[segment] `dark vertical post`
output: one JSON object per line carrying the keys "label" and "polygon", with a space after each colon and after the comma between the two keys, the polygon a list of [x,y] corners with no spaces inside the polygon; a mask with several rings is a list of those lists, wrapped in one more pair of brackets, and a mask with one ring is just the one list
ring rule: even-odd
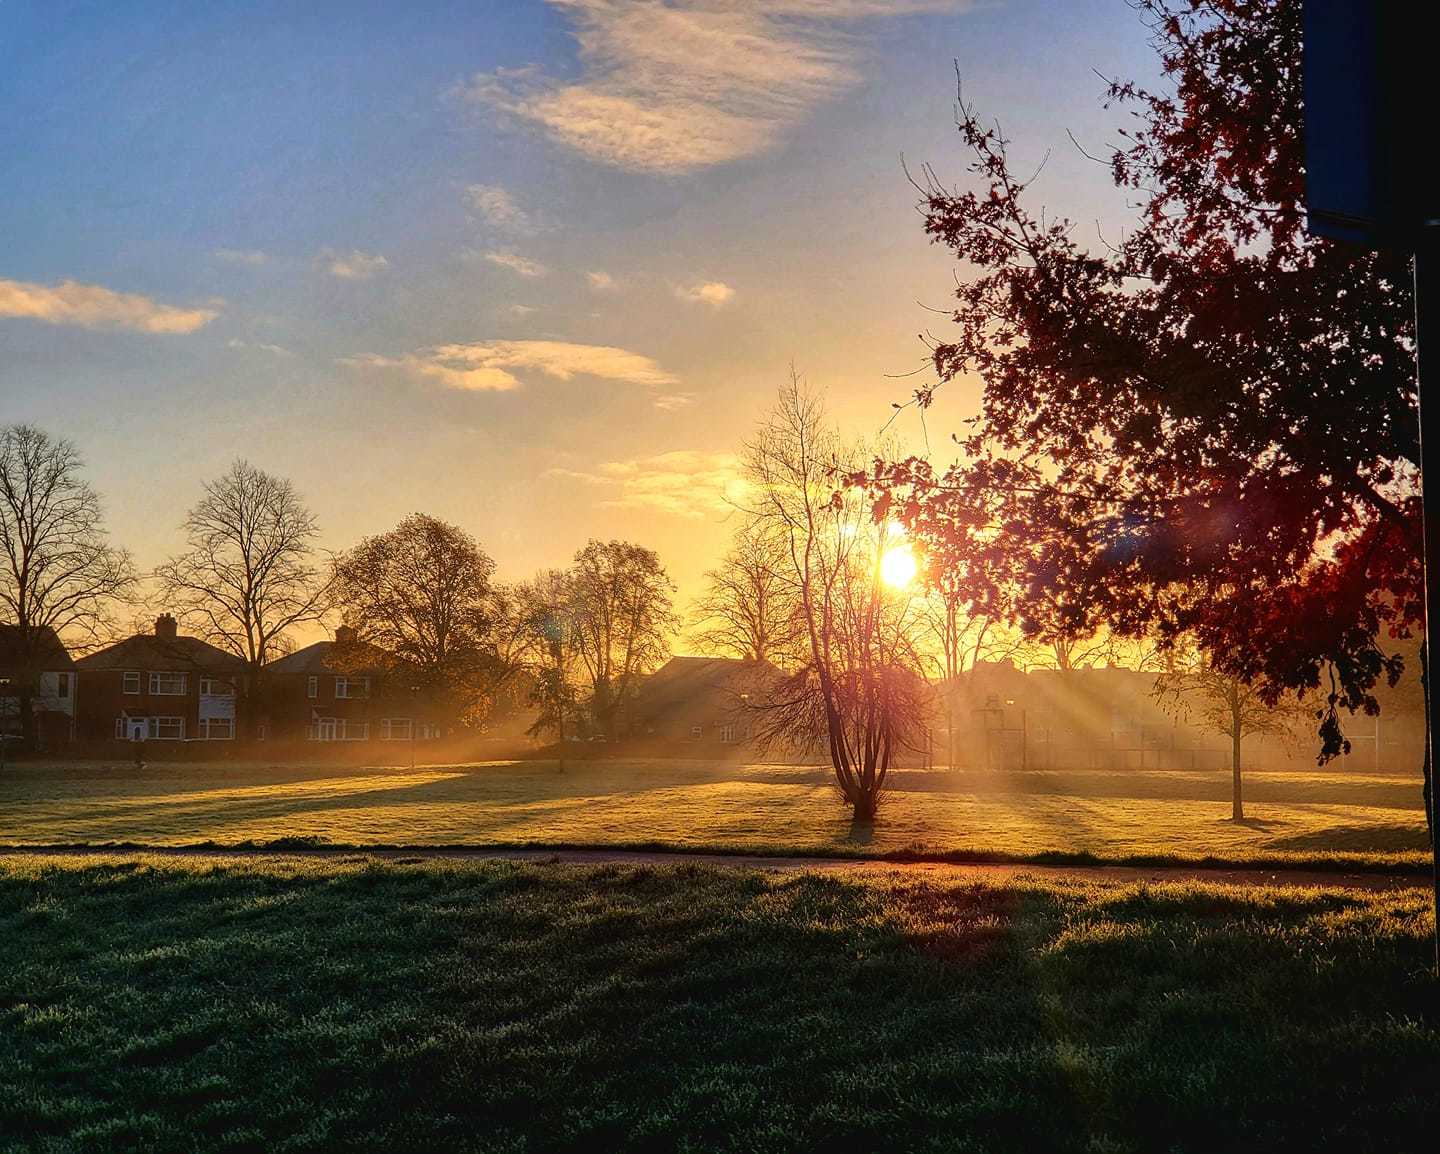
{"label": "dark vertical post", "polygon": [[[1440,639],[1440,395],[1426,399],[1425,380],[1434,378],[1434,388],[1440,391],[1440,343],[1440,309],[1440,222],[1427,222],[1421,230],[1414,257],[1414,279],[1416,322],[1417,380],[1420,434],[1423,517],[1426,627],[1426,647],[1429,654],[1435,653],[1432,639]],[[1426,692],[1428,762],[1431,768],[1432,812],[1433,816],[1436,737],[1440,729],[1439,694],[1431,683]],[[1436,971],[1440,974],[1440,837],[1436,836],[1432,817],[1431,839],[1434,888]],[[1428,485],[1427,465],[1435,463],[1435,486]]]}

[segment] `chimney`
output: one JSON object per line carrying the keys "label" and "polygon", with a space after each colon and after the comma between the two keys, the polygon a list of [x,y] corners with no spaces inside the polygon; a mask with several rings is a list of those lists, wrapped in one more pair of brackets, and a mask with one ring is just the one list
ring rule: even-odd
{"label": "chimney", "polygon": [[335,631],[335,643],[342,646],[352,645],[356,643],[357,639],[357,633],[355,629],[347,625],[339,625]]}
{"label": "chimney", "polygon": [[164,613],[155,619],[154,634],[157,638],[174,639],[177,635],[177,623],[175,618],[168,613]]}

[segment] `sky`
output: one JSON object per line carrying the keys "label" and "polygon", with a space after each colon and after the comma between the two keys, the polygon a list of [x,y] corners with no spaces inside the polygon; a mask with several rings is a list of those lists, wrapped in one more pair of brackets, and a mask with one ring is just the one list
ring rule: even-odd
{"label": "sky", "polygon": [[[1038,202],[1074,220],[1082,241],[1119,233],[1128,204],[1066,134],[1094,150],[1116,141],[1122,114],[1102,109],[1103,74],[1155,82],[1147,32],[1126,0],[567,0],[134,3],[5,0],[0,14],[0,423],[29,421],[76,442],[106,506],[111,535],[149,569],[180,546],[183,512],[236,456],[291,479],[320,521],[324,549],[341,549],[419,510],[461,525],[485,546],[511,581],[566,562],[589,538],[622,537],[658,550],[686,603],[730,536],[738,451],[794,364],[848,432],[873,436],[927,374],[924,332],[943,338],[958,264],[926,239],[905,165],[963,184],[966,160],[953,127],[957,66],[969,101],[1001,122],[1021,171],[1049,156],[1034,187]],[[974,382],[952,383],[925,424],[906,413],[895,427],[906,446],[945,459],[947,439],[977,403]]]}

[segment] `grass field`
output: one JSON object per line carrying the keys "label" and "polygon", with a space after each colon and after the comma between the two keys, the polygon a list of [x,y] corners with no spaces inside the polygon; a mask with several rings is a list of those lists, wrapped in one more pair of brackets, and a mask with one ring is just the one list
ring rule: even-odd
{"label": "grass field", "polygon": [[1118,886],[1021,880],[943,888],[888,874],[862,879],[738,870],[296,859],[66,859],[31,855],[0,860],[0,1150],[376,1150],[1003,1151],[1430,1150],[1440,1115],[1440,988],[1426,973],[1430,927],[1425,890],[1370,893],[1167,884]]}
{"label": "grass field", "polygon": [[1058,851],[1118,860],[1159,856],[1256,862],[1335,862],[1419,866],[1429,860],[1417,776],[1390,776],[1344,771],[1250,773],[1247,780],[1247,823],[1229,822],[1229,774],[1176,771],[950,773],[942,771],[897,771],[874,825],[853,827],[824,769],[781,765],[716,766],[712,763],[589,761],[561,772],[551,763],[522,761],[456,766],[365,768],[159,764],[140,771],[127,764],[20,765],[0,776],[0,844],[125,843],[164,845],[204,842],[228,844],[302,837],[341,844],[497,844],[638,845],[842,854],[908,851],[1028,856]]}

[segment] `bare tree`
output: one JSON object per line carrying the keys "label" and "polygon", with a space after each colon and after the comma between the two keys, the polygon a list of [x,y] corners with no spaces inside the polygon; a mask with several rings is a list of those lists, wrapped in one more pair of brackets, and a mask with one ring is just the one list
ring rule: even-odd
{"label": "bare tree", "polygon": [[110,545],[104,531],[101,500],[81,475],[83,462],[73,444],[27,424],[0,427],[0,548],[5,553],[0,571],[0,607],[14,632],[17,667],[11,689],[18,702],[23,745],[32,750],[38,740],[34,706],[43,661],[53,652],[56,638],[81,649],[107,640],[113,628],[113,609],[132,595],[136,577],[128,554]]}
{"label": "bare tree", "polygon": [[945,711],[947,769],[956,769],[955,710],[961,676],[968,664],[972,667],[980,658],[992,625],[991,618],[971,612],[971,601],[964,581],[957,578],[956,570],[941,567],[926,572],[926,593],[917,603],[918,622],[925,665],[939,683],[939,694]]}
{"label": "bare tree", "polygon": [[553,731],[559,744],[559,766],[564,769],[565,741],[578,730],[579,705],[574,673],[576,658],[570,611],[572,600],[570,575],[566,570],[541,570],[532,580],[516,586],[513,599],[517,661],[527,666],[532,674],[531,704],[537,708],[537,717],[528,732],[532,737]]}
{"label": "bare tree", "polygon": [[762,522],[748,520],[737,529],[731,547],[718,566],[705,575],[706,587],[689,611],[694,642],[704,652],[752,661],[791,665],[797,642],[801,640],[792,583],[785,580],[786,552],[784,541]]}
{"label": "bare tree", "polygon": [[443,703],[442,714],[479,725],[514,668],[503,659],[498,647],[505,615],[502,593],[492,582],[496,563],[470,535],[453,525],[425,514],[412,514],[389,532],[365,539],[333,560],[331,597],[358,640],[383,651],[438,703]]}
{"label": "bare tree", "polygon": [[673,585],[654,551],[625,541],[591,541],[577,553],[568,579],[569,593],[566,615],[573,646],[590,691],[590,711],[599,732],[611,740],[617,736],[621,710],[637,688],[640,678],[658,665],[668,654],[677,623],[672,610]]}
{"label": "bare tree", "polygon": [[844,453],[838,435],[827,425],[820,400],[802,387],[793,370],[790,382],[746,450],[747,474],[757,502],[752,514],[783,543],[785,571],[804,637],[804,662],[759,709],[758,738],[763,742],[822,743],[827,747],[839,790],[859,821],[874,817],[894,757],[903,750],[918,748],[926,729],[927,696],[913,639],[916,626],[911,598],[888,592],[881,579],[881,559],[889,544],[886,523],[874,521],[859,495],[840,488],[858,453]]}
{"label": "bare tree", "polygon": [[1229,738],[1231,743],[1232,799],[1232,821],[1244,821],[1241,754],[1244,737],[1261,735],[1293,737],[1295,724],[1314,714],[1292,697],[1283,697],[1275,707],[1264,703],[1261,683],[1246,683],[1218,669],[1210,657],[1192,652],[1173,655],[1168,662],[1168,668],[1157,677],[1154,693],[1156,698],[1173,716],[1182,717]]}
{"label": "bare tree", "polygon": [[252,698],[258,697],[265,664],[289,649],[289,633],[296,627],[319,620],[325,612],[327,584],[313,560],[317,523],[288,480],[269,474],[239,459],[223,477],[205,484],[203,498],[191,509],[183,525],[187,548],[158,568],[155,575],[170,611],[206,640],[244,660],[249,676],[241,691]]}

